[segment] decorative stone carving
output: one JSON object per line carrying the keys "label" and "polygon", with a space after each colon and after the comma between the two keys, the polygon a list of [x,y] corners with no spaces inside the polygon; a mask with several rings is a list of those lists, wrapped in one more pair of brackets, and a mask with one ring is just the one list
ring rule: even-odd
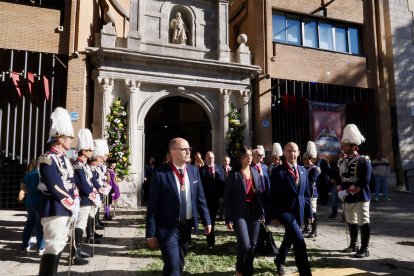
{"label": "decorative stone carving", "polygon": [[245,126],[244,131],[243,129],[244,143],[246,145],[250,145],[250,132],[249,117],[249,113],[250,99],[252,92],[248,90],[242,90],[241,89],[240,94],[242,101],[242,106],[241,119]]}
{"label": "decorative stone carving", "polygon": [[240,34],[237,39],[237,40],[240,45],[236,51],[236,62],[242,64],[250,65],[251,63],[251,57],[249,47],[245,44],[247,41],[247,35],[243,34]]}
{"label": "decorative stone carving", "polygon": [[186,45],[187,39],[187,34],[186,34],[188,31],[187,27],[181,17],[181,13],[177,12],[175,18],[171,20],[170,25],[170,29],[174,30],[173,31],[172,37],[171,39],[171,43],[178,44]]}

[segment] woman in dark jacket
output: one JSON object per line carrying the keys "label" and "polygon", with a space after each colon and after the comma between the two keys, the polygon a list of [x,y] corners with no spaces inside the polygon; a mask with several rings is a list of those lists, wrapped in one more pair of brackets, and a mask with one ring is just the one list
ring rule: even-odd
{"label": "woman in dark jacket", "polygon": [[253,275],[253,268],[254,252],[256,245],[260,227],[260,221],[264,221],[264,212],[261,201],[261,197],[267,192],[260,190],[260,177],[257,171],[251,169],[250,165],[252,161],[252,149],[243,145],[239,150],[237,160],[239,162],[232,170],[226,180],[224,200],[225,204],[225,211],[226,225],[228,229],[234,229],[237,241],[237,250],[236,275],[242,275],[246,276]]}

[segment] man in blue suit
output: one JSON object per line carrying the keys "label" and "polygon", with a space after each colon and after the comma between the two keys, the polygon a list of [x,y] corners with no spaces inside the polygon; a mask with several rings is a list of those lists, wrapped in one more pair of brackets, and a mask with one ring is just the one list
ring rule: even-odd
{"label": "man in blue suit", "polygon": [[191,238],[191,229],[193,225],[197,234],[199,213],[204,225],[204,232],[207,236],[211,230],[211,222],[205,198],[199,173],[197,168],[189,164],[191,151],[188,143],[185,139],[179,138],[174,138],[169,142],[168,149],[171,158],[171,162],[167,163],[155,171],[151,180],[149,198],[147,207],[146,230],[147,245],[153,249],[160,247],[164,264],[163,271],[163,275],[182,275],[184,264],[184,259],[188,252],[188,245]]}
{"label": "man in blue suit", "polygon": [[271,218],[275,219],[285,227],[285,235],[279,250],[279,255],[275,258],[275,263],[277,267],[277,272],[280,276],[285,274],[284,267],[286,256],[289,249],[293,244],[294,255],[300,276],[312,275],[306,249],[306,245],[300,229],[300,227],[305,217],[309,218],[309,223],[313,222],[312,212],[310,202],[310,193],[308,179],[306,169],[301,166],[297,165],[297,158],[300,153],[297,144],[289,142],[284,149],[285,162],[280,166],[276,167],[271,174],[270,206]]}

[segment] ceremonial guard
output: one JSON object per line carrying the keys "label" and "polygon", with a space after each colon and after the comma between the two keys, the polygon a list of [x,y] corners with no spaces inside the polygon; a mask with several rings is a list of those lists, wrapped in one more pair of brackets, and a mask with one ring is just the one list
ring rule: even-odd
{"label": "ceremonial guard", "polygon": [[43,228],[46,245],[45,250],[40,263],[39,275],[56,275],[59,262],[62,252],[65,246],[71,223],[71,217],[75,220],[80,208],[76,203],[77,192],[74,177],[73,168],[69,159],[65,156],[65,151],[71,149],[71,142],[74,135],[73,129],[68,112],[65,109],[57,107],[51,115],[52,125],[49,134],[49,142],[51,146],[49,151],[39,157],[39,168],[40,182],[38,188],[42,191],[43,195],[41,206],[41,221]]}
{"label": "ceremonial guard", "polygon": [[[350,237],[350,246],[344,250],[348,252],[357,252],[353,257],[361,258],[369,256],[369,252],[368,248],[370,236],[370,216],[369,211],[371,195],[370,197],[369,183],[371,176],[371,165],[369,160],[364,156],[358,154],[358,146],[366,140],[361,134],[356,125],[350,124],[343,129],[342,145],[342,149],[345,156],[338,161],[338,165],[341,178],[341,185],[338,186],[338,196],[344,203],[344,211],[346,223],[348,224]],[[361,230],[361,248],[357,247],[358,225]]]}
{"label": "ceremonial guard", "polygon": [[87,224],[89,215],[91,211],[92,206],[99,200],[93,186],[92,182],[97,180],[93,176],[90,167],[87,162],[92,156],[94,148],[93,138],[89,129],[81,129],[78,134],[78,146],[77,144],[78,157],[73,165],[76,184],[79,190],[80,198],[80,210],[78,218],[75,225],[75,241],[72,245],[74,249],[74,253],[72,263],[76,265],[84,265],[90,262],[83,258],[91,257],[91,255],[81,251],[82,236]]}
{"label": "ceremonial guard", "polygon": [[280,144],[278,143],[273,143],[272,148],[272,152],[271,159],[272,163],[269,166],[269,177],[271,176],[273,169],[274,169],[282,163],[281,157],[283,156],[283,152]]}
{"label": "ceremonial guard", "polygon": [[308,234],[307,238],[312,238],[317,236],[317,203],[318,193],[317,189],[316,182],[321,172],[320,168],[314,164],[317,157],[317,151],[315,143],[310,140],[307,144],[307,149],[303,157],[304,166],[307,171],[308,178],[310,191],[310,202],[314,219],[311,225],[311,230],[309,230],[309,224],[308,219],[305,219],[305,227],[301,234]]}

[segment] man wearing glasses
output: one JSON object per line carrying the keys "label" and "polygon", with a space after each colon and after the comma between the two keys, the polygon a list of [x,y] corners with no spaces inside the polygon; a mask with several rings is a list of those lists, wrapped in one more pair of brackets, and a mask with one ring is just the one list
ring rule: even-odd
{"label": "man wearing glasses", "polygon": [[174,138],[169,142],[168,151],[172,161],[165,164],[154,172],[151,182],[148,202],[146,224],[146,236],[148,246],[153,249],[160,248],[164,264],[163,271],[163,275],[182,275],[184,264],[184,259],[188,252],[188,246],[191,236],[191,230],[193,226],[198,234],[198,217],[200,216],[204,225],[204,234],[207,235],[211,232],[211,222],[205,198],[199,173],[197,168],[189,164],[191,152],[188,142],[182,138]]}

